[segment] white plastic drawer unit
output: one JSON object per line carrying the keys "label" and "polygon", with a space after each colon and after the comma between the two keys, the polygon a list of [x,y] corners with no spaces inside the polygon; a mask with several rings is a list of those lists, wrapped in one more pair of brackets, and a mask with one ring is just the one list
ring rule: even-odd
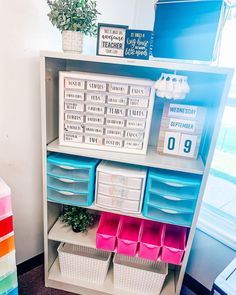
{"label": "white plastic drawer unit", "polygon": [[134,166],[129,164],[112,162],[108,161],[103,161],[97,166],[96,187],[96,201],[96,205],[106,208],[111,208],[122,211],[127,212],[139,213],[141,212],[144,193],[146,181],[147,168],[138,166]]}
{"label": "white plastic drawer unit", "polygon": [[77,72],[71,72],[60,72],[59,87],[60,106],[59,119],[59,141],[60,145],[94,149],[141,154],[146,154],[147,149],[154,102],[154,81],[145,79],[125,77],[126,76],[105,75],[93,73]]}

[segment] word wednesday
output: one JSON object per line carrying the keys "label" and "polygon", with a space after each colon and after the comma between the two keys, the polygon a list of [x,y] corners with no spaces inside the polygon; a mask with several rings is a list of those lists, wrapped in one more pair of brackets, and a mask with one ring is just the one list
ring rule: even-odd
{"label": "word wednesday", "polygon": [[192,115],[196,115],[197,110],[193,108],[179,107],[174,107],[170,106],[169,112],[172,113],[185,114]]}

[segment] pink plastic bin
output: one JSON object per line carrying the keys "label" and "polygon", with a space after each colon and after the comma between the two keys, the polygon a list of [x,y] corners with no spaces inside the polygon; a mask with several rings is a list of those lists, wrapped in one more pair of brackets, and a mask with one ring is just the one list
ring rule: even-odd
{"label": "pink plastic bin", "polygon": [[140,246],[138,254],[139,257],[148,259],[153,260],[157,260],[160,254],[160,252],[163,242],[165,226],[164,224],[147,220],[143,220],[142,231],[141,237],[140,240]]}
{"label": "pink plastic bin", "polygon": [[12,212],[11,201],[11,197],[9,196],[5,196],[0,198],[0,218],[3,217]]}
{"label": "pink plastic bin", "polygon": [[186,242],[187,228],[168,224],[167,226],[166,224],[165,236],[163,244],[161,259],[164,263],[165,262],[178,265],[181,264],[182,259],[185,249]]}
{"label": "pink plastic bin", "polygon": [[118,237],[118,242],[117,253],[130,256],[135,256],[137,251],[138,245],[140,238],[141,230],[142,220],[137,218],[122,216],[121,219]]}
{"label": "pink plastic bin", "polygon": [[96,235],[96,246],[97,248],[107,250],[114,251],[116,247],[116,244],[118,231],[120,219],[121,216],[116,214],[111,213],[103,212],[101,216],[99,224]]}

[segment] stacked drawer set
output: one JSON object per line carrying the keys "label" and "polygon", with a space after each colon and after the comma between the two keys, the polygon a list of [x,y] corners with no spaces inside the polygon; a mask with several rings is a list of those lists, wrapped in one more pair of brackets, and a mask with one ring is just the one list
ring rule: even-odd
{"label": "stacked drawer set", "polygon": [[11,201],[11,193],[10,189],[0,177],[0,295],[18,295],[18,289],[16,268],[15,249],[14,240],[13,223]]}
{"label": "stacked drawer set", "polygon": [[116,151],[145,154],[147,149],[148,140],[154,102],[154,94],[153,81],[149,80],[109,75],[101,75],[90,73],[78,72],[74,73],[64,72],[60,72],[60,144],[63,145]]}

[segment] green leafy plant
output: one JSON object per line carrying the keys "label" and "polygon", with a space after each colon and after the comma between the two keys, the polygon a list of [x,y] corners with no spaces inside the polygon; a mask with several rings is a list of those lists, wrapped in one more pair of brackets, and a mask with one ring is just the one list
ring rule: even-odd
{"label": "green leafy plant", "polygon": [[97,16],[99,13],[97,10],[97,5],[95,0],[47,0],[47,4],[49,5],[50,9],[48,16],[53,25],[57,27],[61,32],[66,30],[77,31],[85,34],[86,35],[95,36],[97,32],[97,27],[96,22]]}
{"label": "green leafy plant", "polygon": [[61,221],[72,227],[72,230],[76,232],[84,232],[88,229],[87,228],[93,225],[95,221],[95,216],[87,211],[85,208],[76,207],[72,206],[64,206],[63,214],[61,216]]}

